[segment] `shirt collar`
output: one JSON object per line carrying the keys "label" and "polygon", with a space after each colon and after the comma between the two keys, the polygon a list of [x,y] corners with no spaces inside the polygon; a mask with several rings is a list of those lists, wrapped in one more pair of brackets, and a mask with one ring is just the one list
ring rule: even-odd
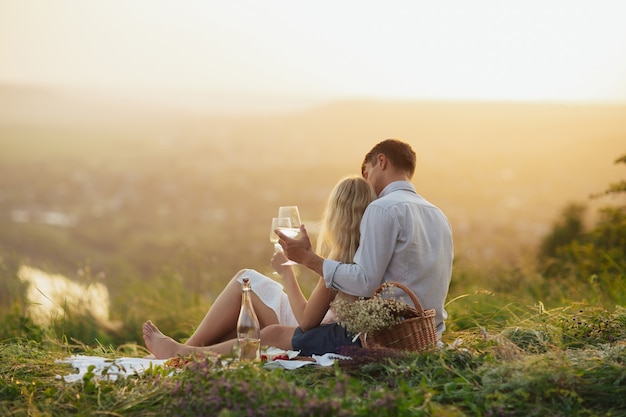
{"label": "shirt collar", "polygon": [[394,181],[386,186],[381,192],[378,197],[382,197],[392,192],[401,190],[408,191],[416,193],[416,189],[412,183],[408,181]]}

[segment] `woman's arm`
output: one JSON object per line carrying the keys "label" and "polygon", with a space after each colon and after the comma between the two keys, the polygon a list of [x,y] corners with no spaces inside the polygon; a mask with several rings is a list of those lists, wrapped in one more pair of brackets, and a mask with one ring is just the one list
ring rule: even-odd
{"label": "woman's arm", "polygon": [[329,309],[330,304],[334,299],[337,293],[337,291],[331,288],[327,288],[323,279],[324,278],[320,278],[309,299],[305,307],[301,320],[298,320],[300,327],[303,331],[319,326]]}
{"label": "woman's arm", "polygon": [[272,261],[272,265],[277,272],[281,275],[283,281],[283,285],[296,319],[303,332],[319,325],[328,311],[330,304],[336,295],[336,290],[327,288],[323,279],[320,278],[308,301],[304,295],[296,279],[293,267],[282,265],[287,259],[283,253],[279,252],[274,254]]}

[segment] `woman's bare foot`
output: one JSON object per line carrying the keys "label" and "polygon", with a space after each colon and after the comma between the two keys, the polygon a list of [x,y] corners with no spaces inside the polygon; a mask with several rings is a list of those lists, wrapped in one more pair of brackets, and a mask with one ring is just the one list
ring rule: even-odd
{"label": "woman's bare foot", "polygon": [[191,354],[193,349],[180,343],[165,335],[149,320],[143,324],[142,329],[144,341],[148,350],[158,359],[167,359],[181,355],[184,356]]}

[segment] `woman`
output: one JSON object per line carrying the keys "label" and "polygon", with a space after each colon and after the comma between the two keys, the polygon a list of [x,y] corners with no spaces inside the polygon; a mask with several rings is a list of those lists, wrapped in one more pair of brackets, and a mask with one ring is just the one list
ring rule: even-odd
{"label": "woman", "polygon": [[[236,324],[240,308],[241,292],[241,279],[244,275],[250,278],[253,292],[253,304],[261,326],[261,344],[288,350],[301,350],[302,355],[319,354],[333,351],[338,346],[356,344],[341,326],[335,323],[330,304],[337,295],[337,290],[326,288],[323,278],[320,278],[308,301],[304,295],[296,279],[293,267],[281,264],[287,260],[283,252],[276,252],[272,259],[272,266],[281,276],[285,288],[273,280],[253,270],[242,270],[234,277],[216,300],[195,332],[185,344],[179,343],[161,333],[150,320],[143,324],[143,335],[147,348],[158,359],[209,351],[221,354],[229,354],[236,342]],[[361,218],[368,204],[376,198],[374,191],[370,184],[361,177],[348,177],[337,183],[330,195],[325,208],[318,244],[318,252],[340,262],[351,263],[359,243]]]}

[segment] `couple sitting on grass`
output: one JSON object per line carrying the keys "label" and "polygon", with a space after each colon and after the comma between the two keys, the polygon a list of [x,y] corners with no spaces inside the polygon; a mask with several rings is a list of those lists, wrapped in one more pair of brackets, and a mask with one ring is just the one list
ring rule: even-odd
{"label": "couple sitting on grass", "polygon": [[[444,329],[447,315],[444,308],[452,271],[453,249],[451,226],[442,211],[417,194],[411,180],[415,170],[416,156],[410,145],[397,139],[387,139],[375,145],[365,157],[361,169],[362,177],[351,177],[341,180],[332,191],[326,206],[316,252],[312,248],[304,224],[298,238],[292,239],[277,231],[284,253],[277,250],[272,259],[272,266],[281,276],[283,285],[255,270],[243,270],[236,274],[215,301],[193,335],[183,345],[165,335],[149,320],[143,326],[143,337],[149,351],[158,359],[207,353],[230,354],[236,342],[236,326],[241,304],[241,283],[244,276],[250,278],[253,304],[261,325],[261,345],[299,351],[302,356],[335,352],[341,346],[360,346],[361,342],[339,324],[330,306],[335,298],[370,297],[383,282],[394,281],[404,284],[417,296],[424,309],[436,309],[435,320],[439,339]],[[320,278],[308,301],[301,290],[291,265],[282,265],[288,258],[319,274]]]}

